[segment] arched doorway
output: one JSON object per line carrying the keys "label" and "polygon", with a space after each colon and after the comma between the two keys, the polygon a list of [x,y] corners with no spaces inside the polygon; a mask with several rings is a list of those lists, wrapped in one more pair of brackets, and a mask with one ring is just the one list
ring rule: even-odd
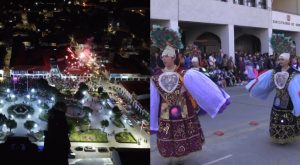
{"label": "arched doorway", "polygon": [[235,50],[238,51],[242,51],[248,53],[252,53],[252,54],[256,52],[260,52],[261,50],[261,43],[259,39],[260,38],[255,37],[254,35],[244,34],[235,39]]}
{"label": "arched doorway", "polygon": [[208,32],[206,32],[197,37],[197,38],[194,42],[194,44],[198,46],[201,51],[206,53],[215,52],[219,52],[221,48],[221,42],[220,38],[216,35],[212,33]]}

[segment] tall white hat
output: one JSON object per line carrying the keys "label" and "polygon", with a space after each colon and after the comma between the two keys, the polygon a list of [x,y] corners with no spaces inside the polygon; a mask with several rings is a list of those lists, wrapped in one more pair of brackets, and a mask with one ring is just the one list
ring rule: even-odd
{"label": "tall white hat", "polygon": [[164,57],[162,56],[167,56],[176,57],[175,49],[172,47],[168,45],[167,45],[163,52],[162,51],[162,55],[160,56]]}
{"label": "tall white hat", "polygon": [[280,54],[279,58],[283,58],[285,60],[289,60],[290,58],[290,54],[288,53],[283,53],[281,54]]}

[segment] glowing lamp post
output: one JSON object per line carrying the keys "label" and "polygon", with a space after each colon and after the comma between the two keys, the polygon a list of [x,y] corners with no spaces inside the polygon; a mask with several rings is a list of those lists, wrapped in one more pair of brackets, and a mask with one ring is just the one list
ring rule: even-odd
{"label": "glowing lamp post", "polygon": [[15,104],[15,97],[17,97],[13,94],[12,93],[11,98],[14,102]]}
{"label": "glowing lamp post", "polygon": [[7,97],[11,96],[10,95],[10,89],[7,89],[6,91],[7,93]]}
{"label": "glowing lamp post", "polygon": [[34,93],[37,91],[33,88],[32,87],[31,92],[34,99]]}

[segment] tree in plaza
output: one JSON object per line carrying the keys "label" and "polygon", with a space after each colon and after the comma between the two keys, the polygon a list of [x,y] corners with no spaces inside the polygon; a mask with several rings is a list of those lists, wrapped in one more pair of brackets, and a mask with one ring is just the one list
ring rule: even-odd
{"label": "tree in plaza", "polygon": [[286,36],[283,34],[273,34],[271,38],[271,44],[273,51],[277,53],[278,54],[280,54],[286,52],[293,52],[293,51],[295,48],[295,46],[291,37]]}
{"label": "tree in plaza", "polygon": [[104,100],[109,98],[109,95],[105,92],[104,91],[101,95],[101,99]]}
{"label": "tree in plaza", "polygon": [[77,91],[74,96],[75,99],[80,100],[84,97],[83,92],[84,91],[88,91],[89,88],[88,87],[85,83],[81,82],[79,85],[79,87]]}
{"label": "tree in plaza", "polygon": [[83,92],[77,91],[74,96],[75,99],[80,100],[85,96],[81,93]]}
{"label": "tree in plaza", "polygon": [[103,133],[105,129],[105,128],[109,126],[109,121],[105,119],[106,120],[102,120],[101,123],[100,123],[103,129]]}
{"label": "tree in plaza", "polygon": [[0,131],[2,131],[2,126],[6,123],[7,119],[5,115],[1,113],[0,116]]}
{"label": "tree in plaza", "polygon": [[98,89],[98,92],[100,95],[103,91],[103,87],[100,86]]}
{"label": "tree in plaza", "polygon": [[27,130],[32,131],[30,130],[34,127],[35,123],[35,122],[31,120],[27,120],[24,124],[24,126]]}
{"label": "tree in plaza", "polygon": [[49,85],[46,79],[41,78],[37,80],[37,86],[39,90],[43,91],[47,91],[49,89]]}
{"label": "tree in plaza", "polygon": [[114,107],[113,107],[112,111],[114,114],[116,118],[120,118],[122,115],[120,109],[116,106]]}
{"label": "tree in plaza", "polygon": [[17,127],[17,125],[16,121],[12,119],[8,119],[6,122],[7,127],[10,129],[10,133],[11,131],[11,130]]}
{"label": "tree in plaza", "polygon": [[79,91],[82,91],[80,92],[84,91],[88,91],[89,89],[89,87],[84,83],[82,81],[79,85]]}

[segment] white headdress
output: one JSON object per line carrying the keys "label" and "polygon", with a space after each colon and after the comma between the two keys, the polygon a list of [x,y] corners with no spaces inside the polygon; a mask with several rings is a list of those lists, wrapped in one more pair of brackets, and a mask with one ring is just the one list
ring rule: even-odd
{"label": "white headdress", "polygon": [[160,56],[164,57],[162,56],[167,56],[176,57],[175,49],[172,47],[168,45],[167,45],[163,52],[162,51],[162,55]]}
{"label": "white headdress", "polygon": [[290,54],[288,53],[283,53],[281,54],[280,54],[279,58],[283,58],[285,60],[289,60],[290,58]]}

